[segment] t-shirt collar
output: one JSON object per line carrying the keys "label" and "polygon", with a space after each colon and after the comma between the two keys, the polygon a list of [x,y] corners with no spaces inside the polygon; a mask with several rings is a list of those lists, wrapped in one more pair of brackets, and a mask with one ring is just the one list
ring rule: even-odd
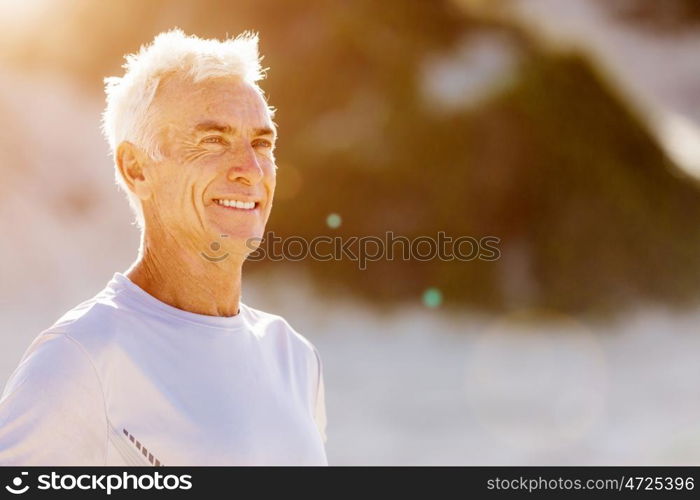
{"label": "t-shirt collar", "polygon": [[128,301],[131,305],[179,319],[185,321],[209,327],[229,329],[238,329],[245,326],[245,314],[246,306],[239,300],[239,314],[232,316],[216,316],[200,314],[177,308],[161,301],[138,286],[122,273],[116,272],[108,284],[108,288],[113,290],[119,299]]}

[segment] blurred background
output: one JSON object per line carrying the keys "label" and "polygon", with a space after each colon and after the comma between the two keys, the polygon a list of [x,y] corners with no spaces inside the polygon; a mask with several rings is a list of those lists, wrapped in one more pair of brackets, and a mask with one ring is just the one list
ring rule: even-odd
{"label": "blurred background", "polygon": [[[262,82],[279,124],[277,195],[268,228],[280,235],[406,235],[497,236],[502,256],[498,261],[377,261],[360,271],[354,261],[246,263],[243,298],[248,305],[282,315],[319,348],[324,365],[328,419],[328,455],[330,464],[621,465],[700,464],[700,186],[700,4],[695,0],[385,0],[381,1],[181,0],[172,1],[0,0],[0,224],[0,379],[3,385],[31,340],[67,310],[102,289],[115,271],[124,271],[135,258],[139,240],[126,200],[116,189],[108,148],[99,131],[104,76],[122,75],[123,54],[135,51],[159,32],[176,26],[205,38],[258,30],[268,78]],[[328,214],[340,216],[330,228]]]}

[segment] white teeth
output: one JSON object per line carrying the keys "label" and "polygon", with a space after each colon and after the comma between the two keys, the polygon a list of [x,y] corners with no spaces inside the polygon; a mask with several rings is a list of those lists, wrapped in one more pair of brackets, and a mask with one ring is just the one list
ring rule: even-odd
{"label": "white teeth", "polygon": [[215,202],[220,205],[242,209],[250,210],[255,207],[255,202],[245,202],[237,200],[220,199],[216,199]]}

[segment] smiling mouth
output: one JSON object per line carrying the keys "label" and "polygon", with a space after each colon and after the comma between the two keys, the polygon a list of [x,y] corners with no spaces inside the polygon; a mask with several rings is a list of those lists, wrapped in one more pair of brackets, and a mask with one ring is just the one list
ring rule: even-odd
{"label": "smiling mouth", "polygon": [[256,201],[245,201],[234,199],[214,199],[213,202],[220,207],[232,210],[236,210],[246,212],[253,212],[259,207],[260,203]]}

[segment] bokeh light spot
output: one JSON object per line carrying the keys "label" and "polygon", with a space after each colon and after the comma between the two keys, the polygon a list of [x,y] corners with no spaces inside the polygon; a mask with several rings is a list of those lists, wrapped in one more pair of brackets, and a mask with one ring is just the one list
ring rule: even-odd
{"label": "bokeh light spot", "polygon": [[329,214],[326,220],[327,226],[333,229],[334,229],[338,228],[341,224],[341,216],[335,213],[330,213],[332,214]]}
{"label": "bokeh light spot", "polygon": [[442,294],[439,289],[433,287],[426,289],[423,295],[423,301],[424,305],[430,308],[435,308],[441,305],[442,301]]}

